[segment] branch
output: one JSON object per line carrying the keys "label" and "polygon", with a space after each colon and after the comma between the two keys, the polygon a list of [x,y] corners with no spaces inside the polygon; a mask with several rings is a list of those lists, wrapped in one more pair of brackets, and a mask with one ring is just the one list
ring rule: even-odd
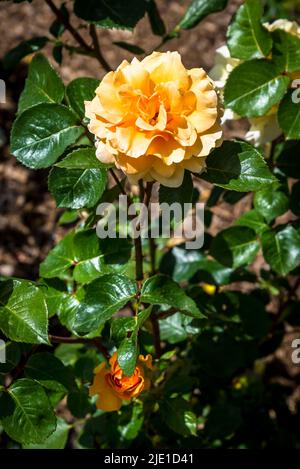
{"label": "branch", "polygon": [[91,47],[81,35],[73,26],[70,22],[69,19],[64,16],[54,3],[53,0],[45,0],[47,4],[52,11],[56,16],[57,18],[65,27],[81,47],[85,51],[90,55],[94,56],[98,60],[101,65],[106,71],[110,71],[111,68],[102,55],[98,41],[96,30],[94,25],[91,25],[90,30],[90,34],[92,38],[94,47]]}
{"label": "branch", "polygon": [[122,194],[127,196],[127,194],[123,186],[122,185],[121,181],[120,181],[112,168],[110,168],[109,171],[114,180],[119,187],[121,192],[122,192]]}
{"label": "branch", "polygon": [[99,42],[95,25],[91,24],[89,29],[91,38],[93,42],[94,50],[96,57],[104,69],[108,72],[112,70],[110,66],[104,57],[101,51]]}
{"label": "branch", "polygon": [[47,4],[52,11],[56,16],[60,22],[61,22],[74,38],[81,46],[83,48],[88,51],[93,51],[93,50],[87,43],[84,39],[76,30],[71,24],[68,18],[64,17],[61,12],[56,6],[52,0],[45,0]]}
{"label": "branch", "polygon": [[[142,249],[141,236],[134,239],[135,248],[136,270],[136,280],[139,286],[144,277],[143,268],[143,256]],[[150,202],[152,190],[153,182],[148,182],[145,191],[142,180],[139,181],[140,195],[140,199],[147,208]]]}
{"label": "branch", "polygon": [[178,312],[178,309],[172,307],[165,311],[162,311],[155,316],[159,319],[164,319]]}
{"label": "branch", "polygon": [[94,344],[107,360],[111,357],[108,351],[104,345],[102,344],[101,340],[96,338],[92,339],[83,338],[71,337],[64,337],[52,335],[49,335],[49,340],[53,343],[59,343],[74,344],[78,343],[87,344]]}
{"label": "branch", "polygon": [[[149,228],[151,232],[151,210],[149,210],[148,213],[148,233],[149,239],[148,237],[149,247],[150,260],[151,270],[151,275],[154,275],[156,271],[156,244],[154,238],[152,238],[149,234]],[[147,206],[149,205],[152,191],[152,188],[154,183],[152,182],[148,182],[146,188],[146,192],[145,194]]]}

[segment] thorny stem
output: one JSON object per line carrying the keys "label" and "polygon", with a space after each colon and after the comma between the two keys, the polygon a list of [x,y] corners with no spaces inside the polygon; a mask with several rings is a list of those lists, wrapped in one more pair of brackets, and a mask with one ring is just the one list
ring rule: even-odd
{"label": "thorny stem", "polygon": [[[156,265],[156,247],[155,240],[150,236],[148,237],[149,247],[150,260],[151,270],[151,275],[155,275]],[[153,183],[147,183],[146,190],[146,195],[144,191],[143,194],[143,199],[145,196],[150,199],[152,191]],[[149,210],[148,213],[148,229],[151,229],[151,210]],[[146,199],[146,201],[148,207],[149,203],[148,201],[148,204]]]}
{"label": "thorny stem", "polygon": [[49,340],[53,343],[59,343],[74,344],[78,343],[87,344],[92,344],[96,346],[106,359],[110,359],[110,355],[108,351],[104,345],[102,344],[101,340],[97,338],[91,339],[72,337],[64,337],[52,335],[49,335]]}
{"label": "thorny stem", "polygon": [[[138,285],[138,289],[140,289],[141,283],[144,277],[143,268],[143,258],[142,247],[141,236],[139,236],[134,239],[135,248],[136,270],[136,280]],[[152,190],[153,182],[148,182],[145,190],[144,188],[142,180],[139,181],[140,195],[140,199],[147,208],[150,202]]]}
{"label": "thorny stem", "polygon": [[[154,345],[157,358],[160,358],[162,352],[161,349],[160,331],[158,317],[154,314],[152,314],[151,317],[152,329],[153,333]],[[143,204],[148,208],[150,203],[153,185],[153,182],[147,182],[145,190],[141,181],[139,182],[140,190],[140,197],[143,196]],[[152,247],[152,274],[155,270],[155,243]],[[141,266],[143,261],[141,257]],[[151,243],[151,236],[149,239]],[[151,244],[150,245],[150,252],[151,250]],[[148,220],[149,222],[149,215]],[[154,240],[153,241],[154,244]]]}

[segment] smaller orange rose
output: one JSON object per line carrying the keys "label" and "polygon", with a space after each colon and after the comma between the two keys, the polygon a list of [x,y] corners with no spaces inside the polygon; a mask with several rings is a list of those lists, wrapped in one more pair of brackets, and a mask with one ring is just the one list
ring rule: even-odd
{"label": "smaller orange rose", "polygon": [[150,385],[150,380],[145,375],[145,367],[152,369],[152,357],[149,353],[145,358],[142,354],[139,356],[137,364],[133,374],[129,377],[125,376],[117,361],[117,352],[115,352],[109,360],[110,368],[106,368],[105,363],[101,363],[94,371],[95,374],[93,383],[90,387],[89,392],[90,396],[99,395],[96,404],[97,408],[106,411],[114,411],[119,409],[122,404],[122,400],[129,400],[137,396],[143,391],[149,389]]}

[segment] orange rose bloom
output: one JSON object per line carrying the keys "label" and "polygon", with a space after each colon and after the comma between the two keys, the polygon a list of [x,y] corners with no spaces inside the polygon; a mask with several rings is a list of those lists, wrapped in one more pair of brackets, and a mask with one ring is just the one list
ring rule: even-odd
{"label": "orange rose bloom", "polygon": [[106,411],[114,411],[119,409],[122,404],[122,400],[129,400],[132,398],[136,397],[143,391],[149,389],[150,385],[150,380],[145,375],[144,368],[145,366],[152,370],[152,357],[149,353],[146,357],[140,355],[134,373],[129,377],[125,376],[117,361],[117,352],[115,352],[109,360],[110,368],[106,368],[105,363],[101,363],[94,371],[95,374],[93,383],[90,387],[89,392],[90,396],[98,395],[98,399],[96,403],[97,408]]}
{"label": "orange rose bloom", "polygon": [[178,52],[154,53],[140,61],[134,57],[131,63],[123,61],[116,71],[107,73],[96,90],[96,97],[90,102],[86,102],[86,115],[90,120],[89,129],[96,137],[96,156],[103,163],[114,164],[126,174],[131,182],[135,183],[141,178],[147,181],[158,181],[166,186],[177,187],[181,185],[185,169],[199,173],[205,168],[205,158],[214,147],[221,145],[222,135],[220,120],[222,114],[218,97],[212,81],[203,69],[199,68],[188,70],[184,67]]}

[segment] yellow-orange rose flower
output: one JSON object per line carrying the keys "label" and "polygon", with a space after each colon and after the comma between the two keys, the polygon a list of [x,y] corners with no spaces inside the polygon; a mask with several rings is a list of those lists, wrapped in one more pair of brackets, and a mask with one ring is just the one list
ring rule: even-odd
{"label": "yellow-orange rose flower", "polygon": [[119,409],[122,404],[122,400],[129,400],[137,396],[143,391],[149,389],[150,385],[150,380],[145,374],[145,367],[152,369],[152,357],[149,353],[146,357],[140,355],[134,373],[129,377],[125,376],[117,361],[117,353],[115,352],[109,360],[110,368],[106,368],[105,363],[101,363],[94,371],[95,374],[93,383],[90,387],[89,392],[90,396],[98,395],[98,399],[96,403],[97,408],[106,411],[114,411]]}
{"label": "yellow-orange rose flower", "polygon": [[199,68],[188,70],[183,66],[179,52],[154,53],[140,61],[134,58],[130,64],[124,60],[117,69],[106,74],[97,89],[95,98],[90,102],[86,102],[86,116],[90,119],[89,130],[96,136],[97,158],[103,163],[113,163],[124,172],[134,184],[141,178],[147,181],[158,181],[166,186],[177,187],[181,184],[185,169],[199,173],[205,168],[205,158],[213,148],[219,145],[222,139],[222,130],[220,124],[221,112],[219,100],[212,81],[203,69]]}

